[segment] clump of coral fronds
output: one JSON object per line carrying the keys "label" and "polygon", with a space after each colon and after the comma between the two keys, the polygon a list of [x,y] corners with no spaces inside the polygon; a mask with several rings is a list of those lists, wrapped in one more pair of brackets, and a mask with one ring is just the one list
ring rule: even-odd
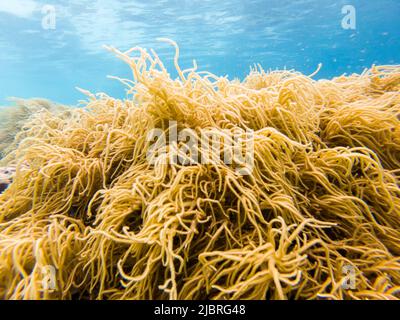
{"label": "clump of coral fronds", "polygon": [[12,98],[13,105],[9,106],[0,106],[0,158],[6,156],[8,152],[16,148],[14,141],[17,134],[21,132],[24,129],[24,125],[33,117],[42,112],[47,112],[56,113],[65,111],[66,107],[52,102],[48,100],[39,98],[30,99]]}
{"label": "clump of coral fronds", "polygon": [[[12,153],[18,162],[14,183],[0,196],[0,297],[5,298],[176,299],[400,299],[400,198],[399,175],[400,153],[400,66],[374,67],[361,75],[344,76],[328,81],[317,81],[296,72],[265,72],[259,68],[254,69],[244,81],[231,81],[192,69],[180,70],[177,50],[175,64],[180,78],[172,80],[158,57],[139,48],[125,53],[111,49],[132,67],[134,81],[124,80],[133,96],[131,100],[123,101],[104,96],[91,96],[85,108],[70,111],[68,117],[45,112],[31,119],[17,139],[17,148]],[[154,127],[167,132],[172,119],[181,129],[190,128],[199,133],[205,128],[222,135],[227,131],[254,129],[254,167],[251,175],[239,175],[232,166],[219,162],[212,164],[193,163],[181,165],[161,161],[150,163],[146,156],[151,146],[145,137]],[[48,288],[43,281],[43,268],[54,266],[54,286]],[[354,283],[349,286],[346,270],[352,270]],[[177,149],[166,147],[166,158]]]}

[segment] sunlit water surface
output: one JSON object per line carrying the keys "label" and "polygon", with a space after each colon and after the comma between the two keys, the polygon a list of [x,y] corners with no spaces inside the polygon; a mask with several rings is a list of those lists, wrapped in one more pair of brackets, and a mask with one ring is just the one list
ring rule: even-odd
{"label": "sunlit water surface", "polygon": [[[70,0],[0,0],[0,104],[7,104],[6,98],[12,96],[25,97],[43,97],[66,104],[75,104],[84,96],[74,88],[79,87],[95,92],[104,92],[113,96],[125,98],[125,90],[119,82],[107,78],[107,74],[130,78],[129,68],[103,48],[103,44],[115,46],[123,50],[137,45],[155,49],[164,61],[171,74],[175,76],[172,62],[173,50],[169,45],[155,41],[159,36],[173,39],[179,44],[181,51],[180,63],[184,69],[190,67],[195,58],[200,70],[206,70],[222,76],[243,78],[248,72],[251,64],[260,63],[264,69],[295,69],[306,74],[312,73],[320,62],[324,65],[316,78],[329,78],[346,73],[359,73],[373,64],[400,64],[400,0],[353,0],[349,1],[305,0],[296,1],[292,0],[135,0],[96,0],[92,1]],[[342,21],[346,15],[342,13],[342,8],[350,3],[354,8],[356,15],[355,29],[342,28]],[[43,7],[46,3],[55,9],[55,29],[43,29],[43,22],[47,12]]]}

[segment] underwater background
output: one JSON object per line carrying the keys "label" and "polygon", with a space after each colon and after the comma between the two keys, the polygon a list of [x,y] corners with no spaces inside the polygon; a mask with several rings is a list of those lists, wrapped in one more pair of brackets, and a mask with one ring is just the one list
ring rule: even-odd
{"label": "underwater background", "polygon": [[[108,79],[106,75],[112,75],[131,78],[130,69],[101,46],[110,45],[124,50],[137,46],[155,49],[174,77],[173,58],[174,50],[167,44],[155,40],[159,37],[165,37],[175,40],[180,47],[180,65],[184,68],[190,67],[194,58],[201,70],[206,70],[222,76],[244,78],[252,64],[259,62],[264,69],[294,69],[305,74],[311,74],[321,62],[322,67],[316,78],[330,78],[344,74],[359,73],[374,65],[400,64],[400,0],[348,0],[342,1],[320,0],[246,0],[152,0],[148,1],[98,0],[93,1],[71,0],[66,1],[44,0],[0,0],[0,105],[8,104],[7,97],[15,96],[25,98],[42,97],[66,104],[75,104],[84,96],[74,88],[79,87],[95,92],[104,92],[115,97],[125,98],[125,90],[118,81]],[[352,14],[353,21],[348,21],[348,14]]]}

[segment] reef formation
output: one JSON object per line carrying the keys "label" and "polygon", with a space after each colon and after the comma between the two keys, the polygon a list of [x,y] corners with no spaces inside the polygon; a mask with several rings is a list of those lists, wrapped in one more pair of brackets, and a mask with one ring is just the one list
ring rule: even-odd
{"label": "reef formation", "polygon": [[[0,109],[0,159],[16,147],[14,143],[15,137],[23,128],[26,123],[39,112],[44,112],[45,110],[52,113],[56,113],[64,111],[69,107],[54,103],[48,100],[39,98],[26,99],[16,98],[11,98],[12,105],[8,106],[1,106]],[[5,162],[0,160],[0,164]]]}
{"label": "reef formation", "polygon": [[[400,66],[375,66],[363,73],[317,81],[294,71],[266,71],[256,65],[244,80],[231,80],[192,68],[182,71],[178,63],[179,50],[176,45],[175,67],[179,77],[173,80],[155,52],[137,48],[124,52],[109,48],[131,67],[134,80],[120,79],[133,97],[124,101],[102,94],[89,94],[86,107],[56,112],[42,109],[24,122],[3,159],[4,165],[16,167],[12,183],[0,196],[0,297],[4,299],[374,299],[400,299]],[[163,155],[149,162],[148,154],[153,145],[147,138],[151,129],[158,129],[168,134],[171,121],[175,121],[179,130],[190,129],[199,134],[206,129],[223,138],[227,132],[242,134],[252,129],[254,153],[251,174],[240,175],[233,166],[220,161],[205,164],[200,162],[172,163],[169,156],[180,152],[179,144],[165,146]]]}

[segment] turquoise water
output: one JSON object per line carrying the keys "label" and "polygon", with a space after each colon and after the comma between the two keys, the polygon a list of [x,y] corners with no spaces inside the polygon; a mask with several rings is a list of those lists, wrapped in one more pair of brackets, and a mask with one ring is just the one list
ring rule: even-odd
{"label": "turquoise water", "polygon": [[[130,1],[116,0],[72,1],[38,0],[0,0],[0,104],[7,104],[6,98],[12,96],[27,98],[42,97],[66,104],[75,104],[84,96],[74,88],[79,87],[95,92],[103,92],[121,98],[125,96],[124,89],[118,81],[107,79],[107,75],[129,77],[129,68],[101,46],[105,44],[115,46],[123,50],[136,46],[155,48],[174,77],[172,63],[173,49],[166,44],[156,41],[156,37],[167,37],[177,41],[181,50],[181,64],[183,68],[191,66],[192,59],[196,59],[200,70],[207,70],[220,75],[243,78],[253,63],[260,63],[264,69],[294,69],[310,75],[320,62],[324,65],[316,78],[329,78],[346,73],[359,73],[373,64],[400,64],[400,0],[353,0],[339,1],[317,0],[256,0],[252,1],[222,0],[142,0]],[[345,5],[351,5],[353,11],[341,11]]]}

